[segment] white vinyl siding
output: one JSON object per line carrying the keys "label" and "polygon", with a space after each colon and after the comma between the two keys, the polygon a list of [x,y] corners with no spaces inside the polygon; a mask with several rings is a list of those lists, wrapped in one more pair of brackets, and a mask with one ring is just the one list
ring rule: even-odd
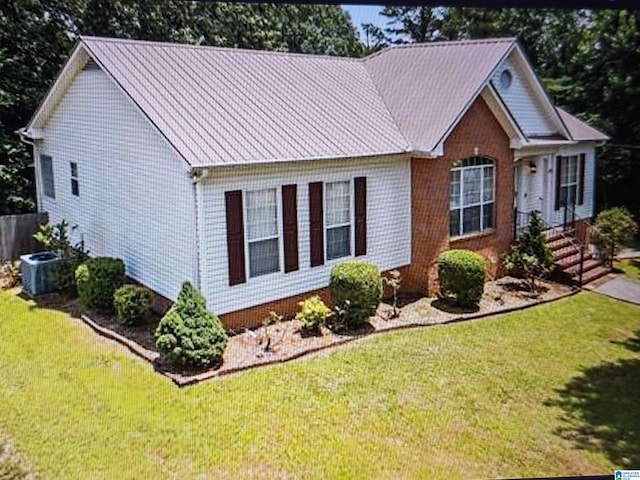
{"label": "white vinyl siding", "polygon": [[[540,104],[540,100],[535,95],[532,87],[527,81],[523,70],[514,59],[515,53],[513,53],[496,68],[491,80],[497,91],[518,124],[526,135],[540,136],[556,134],[557,130],[548,114]],[[501,74],[506,69],[510,71],[512,79],[511,84],[508,88],[504,88],[501,83]]]}
{"label": "white vinyl siding", "polygon": [[[40,197],[40,209],[48,212],[52,224],[65,219],[72,225],[78,225],[73,240],[83,240],[91,256],[111,256],[124,259],[128,275],[170,299],[175,300],[183,281],[189,280],[197,284],[196,235],[194,197],[194,188],[185,163],[109,77],[99,68],[80,71],[58,104],[43,129],[44,140],[38,141],[36,151],[53,157],[53,171],[56,178],[65,180],[65,188],[57,188],[55,201],[44,195]],[[71,177],[70,162],[77,163],[77,172],[81,178],[80,196],[74,196],[68,182]]]}
{"label": "white vinyl siding", "polygon": [[[309,196],[309,183],[321,181],[326,184],[348,180],[351,185],[356,177],[367,177],[367,254],[356,259],[374,263],[383,271],[407,265],[411,262],[411,173],[409,159],[391,157],[365,160],[334,160],[290,163],[285,166],[255,166],[219,170],[198,184],[199,229],[199,241],[201,252],[202,291],[208,301],[209,307],[220,315],[328,286],[330,270],[336,264],[353,258],[353,245],[350,256],[329,261],[323,266],[310,267]],[[287,273],[283,271],[251,278],[248,274],[246,283],[229,286],[227,251],[225,196],[226,191],[276,189],[280,197],[281,185],[297,184],[297,197],[299,270]],[[245,238],[247,235],[247,227],[245,218]],[[349,203],[353,204],[352,191]],[[282,235],[280,226],[278,234]]]}

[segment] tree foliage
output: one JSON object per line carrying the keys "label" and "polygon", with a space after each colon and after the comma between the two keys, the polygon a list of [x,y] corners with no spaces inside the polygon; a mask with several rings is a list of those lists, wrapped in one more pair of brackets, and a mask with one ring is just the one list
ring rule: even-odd
{"label": "tree foliage", "polygon": [[598,251],[598,255],[607,265],[612,266],[613,259],[622,249],[630,244],[634,235],[638,231],[638,226],[626,209],[619,207],[616,207],[600,212],[597,217],[593,230],[593,236],[592,240]]}
{"label": "tree foliage", "polygon": [[131,0],[4,0],[0,5],[0,193],[0,215],[33,211],[35,191],[30,148],[20,142],[14,131],[25,126],[60,69],[79,35],[104,36],[220,46],[320,54],[360,56],[365,52],[347,15],[338,5],[290,5],[179,1]]}
{"label": "tree foliage", "polygon": [[539,214],[535,211],[531,216],[527,228],[520,235],[517,244],[513,245],[504,260],[504,265],[509,273],[525,278],[531,291],[536,291],[536,279],[543,277],[552,271],[554,264],[553,254],[546,241],[544,230],[544,224]]}

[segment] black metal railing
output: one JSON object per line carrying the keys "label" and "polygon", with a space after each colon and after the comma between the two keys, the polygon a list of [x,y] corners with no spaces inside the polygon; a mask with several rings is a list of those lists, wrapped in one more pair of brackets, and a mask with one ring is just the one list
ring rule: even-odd
{"label": "black metal railing", "polygon": [[[544,225],[544,231],[547,236],[556,234],[567,240],[569,245],[579,256],[578,269],[576,273],[578,281],[578,285],[582,285],[584,269],[585,253],[589,239],[590,222],[576,214],[575,203],[564,206],[562,222],[557,224],[551,225],[545,220],[540,211],[536,210],[528,212],[520,211],[514,207],[513,232],[513,241],[518,240],[520,233],[528,227],[531,217],[536,213]],[[586,231],[580,233],[576,231],[578,226]]]}

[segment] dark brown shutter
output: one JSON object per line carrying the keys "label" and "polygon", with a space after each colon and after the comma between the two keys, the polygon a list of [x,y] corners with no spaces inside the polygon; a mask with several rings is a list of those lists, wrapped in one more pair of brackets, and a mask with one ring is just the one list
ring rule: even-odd
{"label": "dark brown shutter", "polygon": [[366,177],[358,177],[354,179],[355,207],[355,256],[366,255],[367,251],[367,237],[366,212],[367,194]]}
{"label": "dark brown shutter", "polygon": [[231,286],[246,282],[245,263],[244,240],[243,212],[242,201],[242,191],[238,190],[225,192],[226,214],[227,240],[228,268],[229,272],[229,283]]}
{"label": "dark brown shutter", "polygon": [[298,270],[299,266],[298,261],[298,234],[297,211],[297,186],[293,184],[291,185],[283,185],[282,190],[283,220],[284,268],[285,266],[285,273]]}
{"label": "dark brown shutter", "polygon": [[555,182],[555,210],[560,210],[560,202],[561,180],[561,168],[562,156],[556,156],[555,169],[556,169]]}
{"label": "dark brown shutter", "polygon": [[584,201],[585,174],[585,158],[586,158],[584,153],[579,155],[578,169],[578,173],[577,200],[577,205],[583,205]]}
{"label": "dark brown shutter", "polygon": [[323,182],[309,183],[309,208],[310,230],[310,263],[311,267],[322,265],[324,264],[324,248],[323,215]]}

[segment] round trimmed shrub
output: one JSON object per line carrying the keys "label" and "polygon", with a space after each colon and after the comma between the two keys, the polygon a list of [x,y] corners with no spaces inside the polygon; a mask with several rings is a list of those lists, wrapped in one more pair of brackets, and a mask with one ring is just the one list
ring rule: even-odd
{"label": "round trimmed shrub", "polygon": [[345,319],[348,328],[356,327],[367,321],[370,316],[374,315],[381,300],[383,283],[379,269],[374,265],[363,262],[354,261],[338,264],[332,268],[330,279],[330,287],[335,305],[345,312]]}
{"label": "round trimmed shrub", "polygon": [[440,286],[440,293],[443,297],[454,300],[457,305],[464,307],[473,307],[478,305],[483,294],[485,279],[485,261],[483,257],[477,253],[467,250],[458,250],[454,249],[442,253],[438,259],[438,274]]}
{"label": "round trimmed shrub", "polygon": [[189,282],[184,282],[176,302],[161,320],[155,333],[156,345],[158,349],[169,361],[180,365],[196,367],[204,367],[220,363],[228,341],[227,335],[221,322],[218,317],[207,309],[206,300]]}
{"label": "round trimmed shrub", "polygon": [[301,311],[297,313],[295,318],[304,322],[306,329],[310,331],[317,331],[319,327],[325,324],[327,317],[331,312],[331,311],[325,304],[319,296],[313,296],[299,303],[301,307]]}
{"label": "round trimmed shrub", "polygon": [[125,276],[125,266],[123,261],[117,258],[105,257],[98,257],[89,259],[77,267],[75,273],[75,277],[77,289],[80,301],[85,307],[106,310],[113,310],[113,299],[115,291],[124,284]]}
{"label": "round trimmed shrub", "polygon": [[133,285],[124,285],[116,290],[114,294],[113,302],[119,323],[126,325],[134,325],[143,322],[148,316],[151,310],[151,304],[152,296],[150,290],[144,287]]}

